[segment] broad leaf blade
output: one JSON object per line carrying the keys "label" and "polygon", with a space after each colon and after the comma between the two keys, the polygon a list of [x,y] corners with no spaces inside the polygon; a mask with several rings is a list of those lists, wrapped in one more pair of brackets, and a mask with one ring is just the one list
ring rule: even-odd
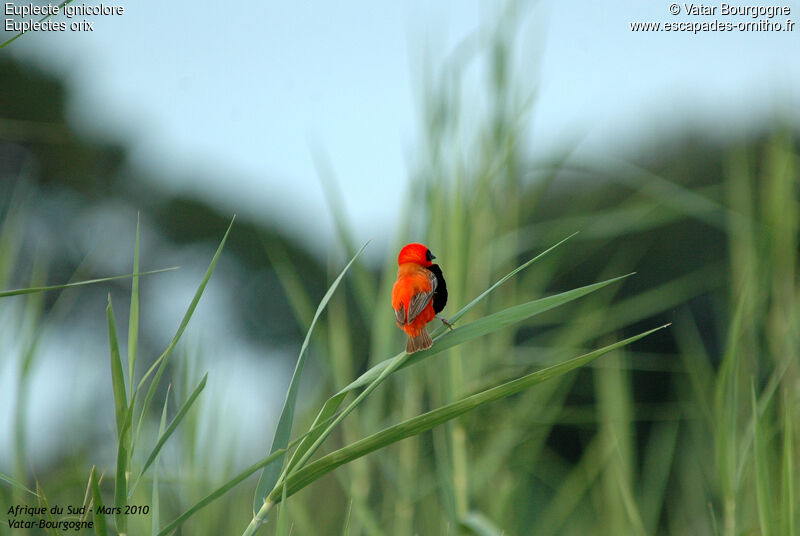
{"label": "broad leaf blade", "polygon": [[[361,401],[387,377],[395,371],[452,347],[518,322],[588,294],[626,277],[622,276],[509,308],[480,319],[439,337],[431,349],[409,355],[404,352],[373,367],[358,379],[326,401],[314,424],[333,417],[344,399],[350,391],[367,384],[366,389],[337,416],[329,426],[316,433],[309,434],[294,453],[284,473],[288,473],[303,465],[331,432]],[[278,500],[274,489],[270,494],[270,499]]]}
{"label": "broad leaf blade", "polygon": [[[439,352],[444,348],[437,343],[443,336],[436,336],[437,344],[430,350],[415,354],[409,358],[404,352],[377,364],[356,380],[326,401],[314,422],[312,428],[319,428],[318,432],[310,433],[293,454],[288,466],[288,470],[292,469],[302,458],[325,431],[319,424],[333,418],[344,399],[349,392],[361,386],[368,385],[377,379],[387,367],[400,360],[399,369],[409,365],[425,356],[429,356]],[[451,317],[451,322],[455,322],[473,307],[503,283],[547,254],[574,236],[574,233],[512,271],[499,280]],[[462,327],[456,331],[461,331]]]}
{"label": "broad leaf blade", "polygon": [[[402,369],[457,345],[544,312],[579,298],[632,275],[629,274],[582,287],[508,308],[447,332],[437,338],[433,347],[428,350],[415,353],[403,364],[398,368]],[[339,392],[344,393],[369,384],[389,365],[393,358],[379,363],[370,369]]]}
{"label": "broad leaf blade", "polygon": [[[346,463],[401,440],[422,433],[472,410],[479,406],[516,394],[532,386],[562,375],[587,364],[600,356],[636,341],[666,327],[661,326],[572,359],[518,378],[397,424],[320,458],[287,477],[288,487],[288,497],[325,474]],[[282,498],[283,492],[282,488],[277,496]]]}

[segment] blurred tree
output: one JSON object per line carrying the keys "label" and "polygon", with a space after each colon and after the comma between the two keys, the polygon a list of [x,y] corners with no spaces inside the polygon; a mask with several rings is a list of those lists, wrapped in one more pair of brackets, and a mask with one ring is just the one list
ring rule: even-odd
{"label": "blurred tree", "polygon": [[[82,216],[105,207],[127,208],[132,215],[140,211],[143,222],[150,222],[159,235],[155,241],[176,244],[205,244],[213,248],[232,217],[200,197],[175,196],[154,186],[158,180],[144,181],[143,172],[129,165],[124,143],[116,140],[99,141],[79,135],[67,119],[68,89],[58,77],[4,55],[0,60],[0,214],[6,213],[13,203],[22,203],[29,213],[27,240],[23,258],[31,259],[34,251],[49,259],[51,280],[70,278],[85,259],[87,251],[79,245],[79,237],[91,242],[93,238],[84,236],[84,229],[75,229],[75,222],[84,221]],[[288,344],[301,340],[301,331],[293,320],[284,292],[270,267],[266,249],[277,243],[293,260],[301,278],[314,295],[321,295],[325,287],[324,258],[306,251],[280,232],[263,223],[239,218],[225,252],[246,274],[239,287],[230,290],[241,298],[241,307],[233,311],[248,334],[263,345],[270,341]],[[82,278],[100,275],[85,265]],[[87,289],[88,294],[105,292],[97,289]],[[132,219],[130,226],[132,239],[135,223]]]}

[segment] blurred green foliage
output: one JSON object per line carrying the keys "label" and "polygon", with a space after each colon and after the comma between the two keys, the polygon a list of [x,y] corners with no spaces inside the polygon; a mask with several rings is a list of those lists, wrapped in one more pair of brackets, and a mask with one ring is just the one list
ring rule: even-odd
{"label": "blurred green foliage", "polygon": [[[356,264],[343,292],[335,294],[312,342],[313,357],[325,375],[304,406],[311,408],[403,345],[388,304],[400,244],[423,240],[435,252],[447,278],[453,312],[517,265],[576,230],[579,236],[481,302],[465,321],[550,293],[632,271],[639,272],[623,284],[461,347],[392,376],[332,436],[331,448],[351,443],[375,431],[523,373],[669,321],[674,326],[576,372],[475,411],[434,430],[348,464],[289,499],[286,514],[294,534],[768,534],[795,535],[800,521],[797,508],[800,326],[798,267],[800,137],[791,125],[766,126],[762,134],[735,142],[713,142],[702,132],[652,139],[652,150],[629,160],[579,161],[571,150],[534,161],[530,156],[526,119],[536,91],[526,89],[514,62],[514,28],[505,21],[475,47],[425,73],[424,127],[400,228],[380,267]],[[69,240],[52,240],[48,252],[37,251],[35,230],[43,226],[58,236],[59,223],[106,202],[120,203],[141,211],[166,244],[217,243],[230,218],[208,202],[142,189],[120,143],[101,144],[78,135],[65,119],[66,91],[58,79],[5,57],[0,60],[0,210],[0,289],[95,273]],[[355,250],[345,213],[336,209],[335,186],[326,178],[339,239],[324,258],[258,222],[237,221],[225,249],[246,276],[233,292],[242,297],[236,316],[254,340],[266,345],[299,344],[327,282]],[[56,305],[54,297],[31,296],[20,302],[19,326],[3,332],[18,334],[20,352],[0,357],[21,360],[14,467],[4,472],[35,489],[24,455],[21,410],[32,395],[24,377],[35,355],[37,325]],[[160,467],[160,520],[170,521],[241,468],[227,467],[211,479],[208,468],[189,455],[180,468]],[[238,534],[250,519],[254,479],[231,490],[190,519],[177,534]],[[52,466],[33,469],[50,502],[74,503],[83,495],[92,465],[91,437],[80,451],[63,453]],[[483,115],[468,123],[462,83],[475,63],[485,70]],[[185,398],[199,378],[187,353],[171,371]],[[175,432],[183,452],[195,452],[196,414]],[[0,486],[0,503],[28,502],[24,491]],[[107,504],[113,504],[113,466],[97,486]],[[156,345],[142,332],[141,365],[149,368]],[[131,519],[130,534],[146,533],[151,521]],[[148,500],[149,486],[139,486],[132,502]],[[314,414],[300,416],[297,429],[307,429]],[[247,430],[230,430],[241,441],[247,441]],[[88,290],[82,300],[106,299]]]}

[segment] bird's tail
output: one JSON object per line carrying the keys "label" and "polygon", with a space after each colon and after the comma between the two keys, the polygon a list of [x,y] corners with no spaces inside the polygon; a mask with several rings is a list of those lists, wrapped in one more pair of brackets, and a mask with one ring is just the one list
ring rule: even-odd
{"label": "bird's tail", "polygon": [[426,329],[423,328],[421,332],[416,336],[409,335],[407,340],[406,351],[409,354],[430,348],[433,344],[432,340]]}

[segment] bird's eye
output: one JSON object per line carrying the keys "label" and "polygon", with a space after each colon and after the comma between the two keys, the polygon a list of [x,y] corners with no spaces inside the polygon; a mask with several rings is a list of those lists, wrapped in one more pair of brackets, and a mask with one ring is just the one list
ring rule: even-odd
{"label": "bird's eye", "polygon": [[426,251],[426,260],[430,262],[431,261],[436,258],[431,252],[429,249],[427,250]]}

